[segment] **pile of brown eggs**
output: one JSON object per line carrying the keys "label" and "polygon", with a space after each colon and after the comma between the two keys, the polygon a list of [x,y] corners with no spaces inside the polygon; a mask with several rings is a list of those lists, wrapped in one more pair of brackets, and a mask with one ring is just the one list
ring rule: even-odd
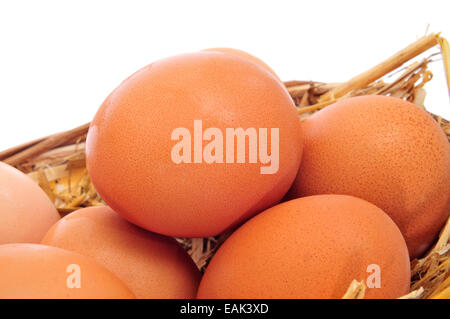
{"label": "pile of brown eggs", "polygon": [[[276,74],[262,61],[242,51],[218,48],[166,58],[142,68],[123,81],[104,101],[91,124],[86,143],[86,160],[90,178],[107,206],[80,209],[60,219],[54,205],[36,183],[13,167],[0,163],[0,298],[340,298],[354,278],[367,284],[366,298],[396,298],[408,293],[410,284],[410,259],[422,256],[433,243],[450,212],[450,145],[440,127],[426,112],[410,103],[393,97],[369,95],[342,100],[301,121],[291,98]],[[174,237],[208,237],[230,232],[230,236],[217,251],[203,275]]]}

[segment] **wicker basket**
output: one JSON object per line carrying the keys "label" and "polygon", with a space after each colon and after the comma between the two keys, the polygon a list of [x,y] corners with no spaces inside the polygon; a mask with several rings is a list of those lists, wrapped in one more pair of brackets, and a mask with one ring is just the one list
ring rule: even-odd
{"label": "wicker basket", "polygon": [[[415,103],[419,107],[424,108],[425,84],[433,78],[427,65],[441,55],[445,67],[448,84],[450,84],[450,55],[448,42],[437,34],[431,34],[418,40],[376,66],[344,83],[327,83],[308,81],[290,81],[285,84],[298,109],[301,119],[338,100],[359,95],[374,94],[395,96]],[[0,152],[0,160],[16,167],[27,174],[37,182],[55,204],[60,214],[64,215],[80,208],[95,205],[104,205],[91,182],[86,169],[84,147],[89,123],[74,129],[46,137]],[[450,298],[450,220],[448,220],[435,245],[422,259],[411,261],[412,276],[411,293],[401,298]],[[225,234],[217,237],[203,238],[181,238],[177,239],[185,248],[202,271],[216,250],[229,234]],[[365,284],[354,280],[343,298],[364,298]],[[450,125],[448,121],[436,115],[430,113],[440,125],[450,141]],[[424,59],[413,61],[415,57],[439,45],[441,50],[430,54]]]}

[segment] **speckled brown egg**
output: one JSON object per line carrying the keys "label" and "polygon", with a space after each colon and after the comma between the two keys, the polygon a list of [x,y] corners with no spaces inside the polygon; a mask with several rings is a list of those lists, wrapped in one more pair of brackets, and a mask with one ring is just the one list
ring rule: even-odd
{"label": "speckled brown egg", "polygon": [[408,252],[404,239],[395,223],[380,209],[367,201],[346,195],[318,195],[293,200],[275,206],[252,218],[232,234],[219,249],[211,261],[201,281],[197,298],[341,298],[353,280],[363,281],[367,287],[366,298],[396,298],[408,292],[410,280],[410,268]]}
{"label": "speckled brown egg", "polygon": [[0,299],[130,299],[135,298],[133,294],[116,276],[87,257],[63,249],[36,244],[5,244],[0,246]]}
{"label": "speckled brown egg", "polygon": [[51,226],[58,221],[60,217],[54,205],[42,189],[33,180],[17,169],[0,161],[0,244],[13,243],[39,243],[42,238]]}
{"label": "speckled brown egg", "polygon": [[111,93],[99,109],[89,129],[86,148],[87,167],[92,180],[100,195],[112,209],[129,221],[148,230],[166,235],[181,237],[201,237],[217,235],[234,227],[264,209],[279,202],[292,184],[299,167],[302,149],[301,140],[302,136],[299,118],[292,100],[284,86],[269,73],[255,63],[234,55],[217,52],[198,52],[171,57],[157,61],[133,74]]}
{"label": "speckled brown egg", "polygon": [[200,272],[190,257],[175,239],[148,232],[129,223],[108,207],[90,207],[81,209],[66,216],[51,228],[42,241],[43,244],[59,247],[91,257],[99,264],[110,270],[129,287],[138,298],[167,298],[171,299],[194,298],[200,278]]}
{"label": "speckled brown egg", "polygon": [[363,96],[343,100],[316,113],[304,122],[305,140],[305,148],[302,163],[297,177],[289,194],[289,198],[318,194],[348,194],[368,200],[382,209],[396,222],[406,240],[411,257],[420,257],[433,242],[450,212],[450,146],[445,135],[437,123],[425,111],[410,103],[397,98],[381,96]]}

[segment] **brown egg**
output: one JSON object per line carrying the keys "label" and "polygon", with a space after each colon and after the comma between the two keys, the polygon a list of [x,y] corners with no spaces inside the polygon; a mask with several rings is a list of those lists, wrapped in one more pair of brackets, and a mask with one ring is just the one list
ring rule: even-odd
{"label": "brown egg", "polygon": [[393,221],[380,209],[366,201],[346,195],[318,195],[294,200],[274,206],[251,219],[232,234],[219,249],[211,261],[202,279],[198,293],[198,298],[341,298],[353,280],[364,281],[367,287],[366,298],[396,298],[408,292],[410,281],[410,267],[407,247],[399,230]]}
{"label": "brown egg", "polygon": [[343,100],[318,112],[305,121],[303,126],[305,133],[305,148],[302,163],[297,177],[288,197],[292,198],[318,194],[348,194],[368,200],[382,209],[396,222],[406,240],[411,257],[421,256],[433,242],[450,213],[450,146],[446,137],[439,126],[425,111],[410,103],[393,97],[377,96],[363,96]]}
{"label": "brown egg", "polygon": [[0,161],[0,244],[11,243],[39,243],[43,236],[52,225],[60,219],[60,217],[55,207],[43,190],[31,179],[20,171]]}
{"label": "brown egg", "polygon": [[92,180],[100,195],[113,210],[134,224],[157,233],[180,237],[202,237],[220,234],[279,201],[285,194],[294,180],[300,163],[302,147],[300,142],[302,137],[299,118],[292,100],[287,91],[274,77],[254,63],[233,55],[214,52],[198,52],[163,59],[143,68],[124,81],[105,101],[97,113],[89,130],[86,149],[87,165]]}
{"label": "brown egg", "polygon": [[81,209],[66,216],[51,228],[43,240],[43,244],[64,248],[93,258],[99,264],[110,270],[129,287],[138,298],[191,298],[195,296],[200,278],[200,273],[193,261],[175,239],[148,232],[129,223],[108,207],[92,207]]}
{"label": "brown egg", "polygon": [[223,53],[238,56],[253,62],[257,64],[266,70],[273,75],[277,79],[281,82],[281,81],[278,76],[265,62],[258,58],[244,51],[232,48],[210,48],[203,51],[207,51],[219,52]]}
{"label": "brown egg", "polygon": [[5,244],[0,246],[0,299],[104,299],[108,298],[127,299],[134,298],[132,292],[114,275],[88,258],[79,254],[58,248],[35,244]]}

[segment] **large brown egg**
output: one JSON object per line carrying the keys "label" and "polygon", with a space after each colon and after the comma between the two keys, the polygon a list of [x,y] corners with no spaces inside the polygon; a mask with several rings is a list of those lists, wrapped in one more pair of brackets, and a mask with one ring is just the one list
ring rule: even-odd
{"label": "large brown egg", "polygon": [[366,286],[366,298],[397,298],[408,292],[410,281],[410,267],[407,247],[398,227],[381,209],[366,201],[346,195],[318,195],[293,200],[273,207],[252,218],[232,234],[219,249],[211,261],[202,279],[198,293],[199,298],[341,298],[353,280],[363,281]]}
{"label": "large brown egg", "polygon": [[278,202],[286,193],[294,179],[300,163],[302,148],[300,123],[294,104],[284,86],[268,72],[255,63],[234,55],[215,52],[198,52],[168,58],[155,62],[132,75],[110,94],[95,116],[87,137],[87,166],[93,182],[101,196],[112,209],[131,222],[148,230],[167,235],[183,237],[200,237],[216,235],[230,229],[262,210]]}
{"label": "large brown egg", "polygon": [[81,209],[66,216],[51,228],[41,243],[70,250],[91,257],[99,264],[110,270],[129,287],[138,298],[165,298],[174,299],[191,298],[195,296],[200,278],[200,273],[193,261],[185,251],[174,239],[149,232],[139,228],[129,223],[108,207],[92,207]]}
{"label": "large brown egg", "polygon": [[30,178],[17,169],[0,161],[0,244],[11,243],[39,243],[42,238],[51,226],[60,219],[60,217],[54,205],[42,189]]}
{"label": "large brown egg", "polygon": [[0,299],[110,299],[127,299],[134,298],[133,293],[113,274],[90,259],[79,254],[58,248],[35,244],[5,244],[0,246]]}
{"label": "large brown egg", "polygon": [[430,247],[450,213],[450,146],[445,135],[437,123],[425,111],[410,103],[397,98],[381,96],[363,96],[343,100],[316,113],[304,122],[305,142],[304,156],[295,182],[289,194],[289,198],[318,194],[347,194],[365,199],[383,209],[397,224],[405,238],[411,257],[419,257]]}

